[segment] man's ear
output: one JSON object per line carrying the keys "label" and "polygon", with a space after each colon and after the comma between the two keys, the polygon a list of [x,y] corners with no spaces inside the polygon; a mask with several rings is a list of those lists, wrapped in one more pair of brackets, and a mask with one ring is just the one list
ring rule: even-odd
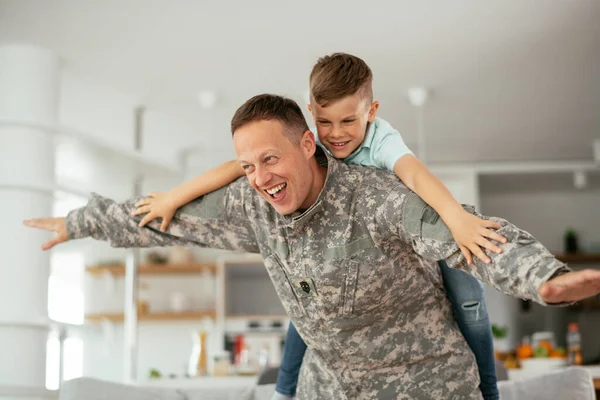
{"label": "man's ear", "polygon": [[300,143],[300,145],[303,155],[308,159],[312,157],[315,153],[316,149],[316,143],[314,133],[310,130],[306,130],[302,136]]}
{"label": "man's ear", "polygon": [[377,101],[373,101],[370,107],[369,111],[368,122],[372,124],[376,116],[379,106],[379,102]]}

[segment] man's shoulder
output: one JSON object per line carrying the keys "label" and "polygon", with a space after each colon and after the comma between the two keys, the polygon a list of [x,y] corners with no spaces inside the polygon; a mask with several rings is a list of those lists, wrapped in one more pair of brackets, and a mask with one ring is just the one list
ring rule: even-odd
{"label": "man's shoulder", "polygon": [[228,214],[232,210],[249,210],[256,209],[257,203],[262,199],[251,186],[246,177],[242,177],[223,187],[196,199],[187,204],[180,209],[180,214],[194,217],[216,218],[220,218]]}
{"label": "man's shoulder", "polygon": [[365,194],[388,193],[392,191],[403,190],[408,190],[399,178],[394,174],[386,170],[375,167],[366,166],[351,164],[343,164],[339,169],[339,181],[352,190]]}

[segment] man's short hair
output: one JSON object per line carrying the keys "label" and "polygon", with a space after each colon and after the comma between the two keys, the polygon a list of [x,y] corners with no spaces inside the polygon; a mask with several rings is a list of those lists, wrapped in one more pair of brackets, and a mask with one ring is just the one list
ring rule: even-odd
{"label": "man's short hair", "polygon": [[352,95],[358,94],[362,98],[367,100],[369,104],[373,101],[373,94],[372,85],[373,75],[371,70],[367,64],[360,58],[346,53],[336,53],[319,58],[312,70],[309,83],[310,87],[311,99],[321,106],[325,106],[330,103]]}
{"label": "man's short hair", "polygon": [[247,124],[252,122],[266,120],[276,120],[284,124],[286,136],[295,143],[299,144],[303,134],[309,129],[308,125],[300,108],[296,102],[288,98],[281,96],[270,94],[262,94],[253,97],[245,102],[242,106],[237,109],[231,121],[231,131],[233,136],[238,129]]}

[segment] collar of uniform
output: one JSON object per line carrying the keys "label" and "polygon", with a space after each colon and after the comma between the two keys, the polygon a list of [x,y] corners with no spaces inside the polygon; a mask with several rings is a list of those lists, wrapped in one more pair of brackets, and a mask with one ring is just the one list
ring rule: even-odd
{"label": "collar of uniform", "polygon": [[323,166],[327,168],[327,172],[324,184],[315,203],[302,213],[296,212],[282,217],[289,228],[294,229],[301,227],[315,214],[322,210],[328,188],[335,186],[334,180],[335,182],[336,171],[339,167],[340,161],[331,156],[321,148],[318,145],[315,154],[315,158],[320,166]]}
{"label": "collar of uniform", "polygon": [[365,137],[363,141],[359,147],[346,158],[351,158],[354,156],[364,148],[370,148],[374,139],[376,129],[378,128],[380,122],[378,118],[375,118],[374,122],[369,124]]}

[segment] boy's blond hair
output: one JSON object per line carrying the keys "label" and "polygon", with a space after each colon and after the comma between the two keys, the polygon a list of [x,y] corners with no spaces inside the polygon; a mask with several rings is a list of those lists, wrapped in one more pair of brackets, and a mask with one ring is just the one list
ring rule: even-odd
{"label": "boy's blond hair", "polygon": [[311,102],[314,101],[319,105],[323,107],[330,103],[352,95],[358,94],[362,98],[371,103],[373,98],[372,84],[373,76],[372,72],[368,65],[360,58],[346,53],[336,53],[319,58],[310,75],[310,86]]}

